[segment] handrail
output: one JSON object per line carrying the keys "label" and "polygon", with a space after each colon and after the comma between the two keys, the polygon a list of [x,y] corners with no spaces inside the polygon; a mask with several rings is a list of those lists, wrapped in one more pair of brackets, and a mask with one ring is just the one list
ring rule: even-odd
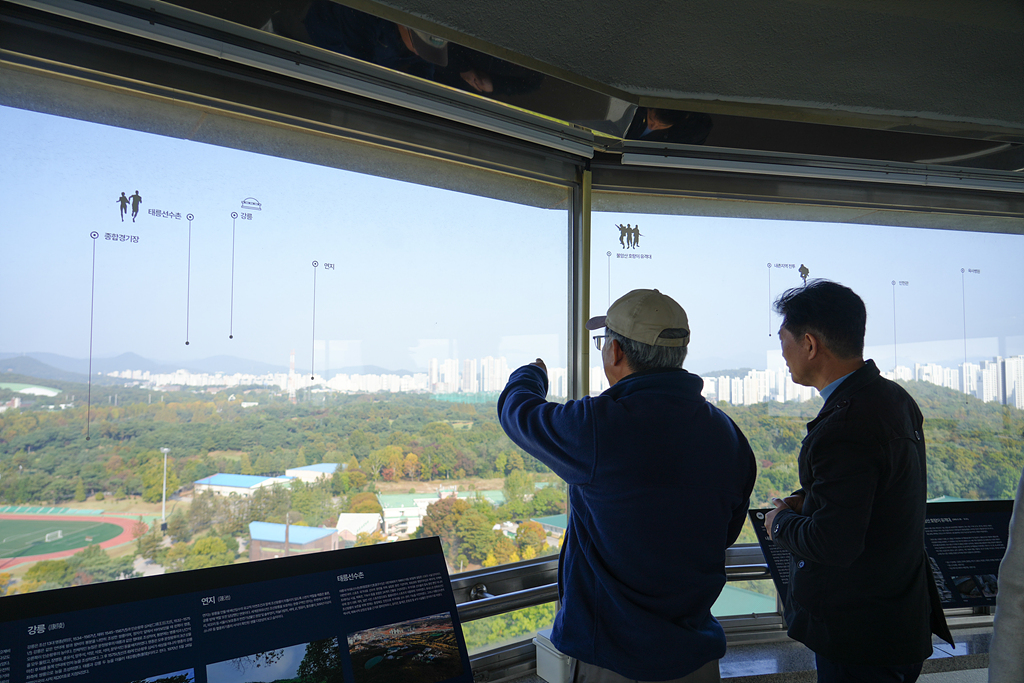
{"label": "handrail", "polygon": [[459,618],[463,622],[471,621],[543,604],[556,600],[558,596],[557,584],[549,584],[496,596],[485,597],[458,605]]}
{"label": "handrail", "polygon": [[[465,622],[489,617],[554,601],[558,598],[557,584],[552,582],[497,594],[493,593],[498,580],[512,583],[522,583],[524,578],[535,577],[551,571],[553,560],[524,563],[513,568],[485,570],[459,575],[452,579],[453,588],[467,599],[457,605],[461,622]],[[771,579],[767,564],[744,564],[726,566],[726,582]]]}

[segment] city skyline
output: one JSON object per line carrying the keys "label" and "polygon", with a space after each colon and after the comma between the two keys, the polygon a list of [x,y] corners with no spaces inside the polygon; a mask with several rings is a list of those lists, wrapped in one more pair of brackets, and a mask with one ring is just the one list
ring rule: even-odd
{"label": "city skyline", "polygon": [[[431,359],[429,373],[338,373],[330,377],[302,374],[295,372],[260,375],[176,372],[172,373],[153,373],[137,370],[111,371],[106,376],[143,383],[156,390],[168,387],[217,387],[272,385],[292,394],[302,390],[330,390],[349,393],[406,392],[441,394],[496,394],[504,388],[511,370],[504,357],[487,357],[482,359]],[[1024,410],[1024,354],[1007,358],[997,357],[977,363],[964,363],[952,368],[935,363],[900,366],[881,374],[889,379],[926,382],[976,397],[985,402],[996,402]],[[814,388],[794,384],[786,366],[762,369],[748,369],[745,375],[715,376],[700,375],[704,383],[702,396],[736,405],[751,405],[763,402],[805,401],[819,395]],[[549,397],[568,398],[568,376],[566,367],[548,367]],[[602,368],[592,367],[590,371],[591,396],[600,393],[609,387]]]}

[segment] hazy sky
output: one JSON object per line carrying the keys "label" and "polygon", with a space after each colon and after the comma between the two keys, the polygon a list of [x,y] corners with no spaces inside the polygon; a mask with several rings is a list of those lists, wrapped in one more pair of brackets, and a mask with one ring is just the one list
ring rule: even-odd
{"label": "hazy sky", "polygon": [[[687,311],[692,331],[688,365],[703,371],[741,366],[764,368],[768,352],[781,364],[777,331],[781,321],[771,310],[771,302],[788,288],[802,285],[799,266],[807,266],[810,278],[825,277],[848,285],[864,299],[868,314],[866,349],[884,370],[893,366],[894,327],[899,364],[913,366],[913,362],[962,362],[964,357],[965,313],[969,356],[985,358],[1000,352],[1019,355],[1024,352],[1024,236],[822,223],[645,215],[597,214],[593,220],[592,305],[607,306],[611,279],[611,300],[635,287],[656,287],[677,299]],[[641,226],[640,248],[624,251],[619,243],[618,223]],[[616,256],[630,251],[650,253],[651,259],[621,259]]]}
{"label": "hazy sky", "polygon": [[[565,364],[567,218],[564,211],[538,209],[212,146],[0,107],[0,269],[0,352],[46,352],[88,358],[91,312],[94,358],[130,352],[170,364],[224,354],[283,365],[294,348],[298,367],[308,368],[312,352],[319,373],[329,351],[331,368],[369,363],[393,369],[424,370],[430,358],[505,356],[512,367],[541,355],[553,366]],[[1024,353],[1024,236],[885,228],[789,222],[596,213],[593,220],[592,313],[603,313],[608,301],[635,287],[656,287],[678,299],[689,313],[693,332],[688,368],[698,371],[744,366],[763,367],[778,345],[770,300],[800,280],[796,269],[767,268],[767,262],[808,266],[811,277],[828,277],[853,287],[865,300],[869,312],[868,341],[882,368],[893,365],[893,280],[909,282],[895,288],[897,350],[900,364],[963,359],[964,325],[961,267],[982,271],[964,276],[971,356]],[[138,190],[143,199],[136,222],[120,220],[117,197]],[[616,222],[641,226],[640,248],[623,250]],[[180,219],[151,216],[150,208],[181,214]],[[107,233],[137,237],[138,242],[106,240]],[[650,259],[618,259],[617,253],[650,254]],[[246,198],[256,198],[260,212],[241,208]],[[253,214],[252,220],[232,219],[231,212]],[[91,302],[95,246],[95,300]]]}

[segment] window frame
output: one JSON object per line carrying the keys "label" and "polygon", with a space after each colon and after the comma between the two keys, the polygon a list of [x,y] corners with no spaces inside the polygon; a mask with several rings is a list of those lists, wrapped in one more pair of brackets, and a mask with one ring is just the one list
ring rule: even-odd
{"label": "window frame", "polygon": [[[129,128],[141,125],[97,106],[104,101],[171,102],[174,107],[207,112],[290,136],[308,136],[367,149],[367,158],[424,160],[462,169],[462,190],[526,203],[551,201],[544,188],[568,193],[568,285],[567,354],[570,397],[589,396],[590,337],[584,325],[590,309],[591,210],[635,210],[642,206],[701,215],[769,217],[1024,234],[1024,178],[1003,172],[959,171],[909,164],[879,164],[675,146],[672,150],[628,142],[612,153],[588,132],[343,58],[328,58],[315,49],[289,56],[278,37],[227,30],[220,20],[199,21],[196,14],[161,4],[159,12],[128,3],[109,3],[102,7],[67,0],[17,1],[0,7],[0,27],[7,39],[0,67],[38,81],[90,88],[97,98],[83,103],[70,115]],[[464,621],[557,600],[557,559],[543,558],[453,576],[452,585]],[[491,680],[529,672],[534,658],[532,643],[526,641],[473,656],[474,671]],[[786,640],[780,609],[771,613],[720,618],[730,643]],[[730,547],[726,559],[727,580],[771,580],[757,544]],[[68,115],[68,102],[59,102],[55,94],[0,91],[0,104]],[[946,611],[952,627],[991,624],[991,609]],[[420,163],[398,164],[400,179],[432,184]],[[167,122],[149,132],[174,136],[181,134]],[[501,183],[516,184],[509,197],[492,194]],[[483,171],[494,181],[491,185],[471,180]],[[361,158],[352,170],[375,173]],[[885,178],[896,171],[902,175],[898,184]],[[265,152],[255,140],[250,151]],[[216,45],[231,48],[216,55]],[[151,29],[138,28],[155,19]]]}

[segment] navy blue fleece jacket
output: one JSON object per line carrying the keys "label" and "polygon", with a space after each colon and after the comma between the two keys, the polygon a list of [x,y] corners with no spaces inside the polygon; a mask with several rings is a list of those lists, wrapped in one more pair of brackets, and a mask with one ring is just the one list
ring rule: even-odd
{"label": "navy blue fleece jacket", "polygon": [[655,681],[680,677],[725,654],[724,632],[709,611],[725,583],[725,549],[735,541],[743,524],[757,470],[746,438],[731,419],[701,396],[702,379],[681,369],[631,374],[599,396],[560,404],[546,401],[547,377],[539,367],[528,365],[514,371],[498,402],[499,421],[513,442],[548,466],[569,484],[570,518],[559,566],[559,589],[563,607],[556,617],[551,640],[561,652],[636,680]]}

